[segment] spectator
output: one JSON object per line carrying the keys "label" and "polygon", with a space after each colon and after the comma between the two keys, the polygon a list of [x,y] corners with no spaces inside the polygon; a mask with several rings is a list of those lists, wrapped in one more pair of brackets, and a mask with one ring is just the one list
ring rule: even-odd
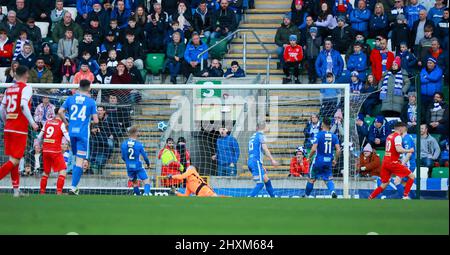
{"label": "spectator", "polygon": [[17,57],[17,61],[18,61],[20,65],[24,65],[28,67],[30,70],[35,64],[35,60],[36,56],[35,56],[33,48],[31,44],[27,43],[25,43],[22,51]]}
{"label": "spectator", "polygon": [[118,98],[115,94],[111,94],[110,96],[109,94],[108,101],[109,105],[107,111],[108,116],[110,120],[110,124],[114,124],[114,130],[118,130],[115,132],[123,133],[127,133],[126,129],[130,127],[131,127],[130,113],[131,111],[130,107],[126,106],[119,106],[118,103],[119,103]]}
{"label": "spectator", "polygon": [[120,62],[117,64],[116,71],[112,74],[111,84],[130,84],[131,82],[131,75],[127,72],[126,67],[122,62]]}
{"label": "spectator", "polygon": [[99,120],[98,124],[92,126],[91,131],[92,148],[91,151],[92,164],[92,168],[97,170],[93,172],[101,174],[103,168],[110,157],[112,153],[114,148],[113,135],[113,128],[106,113],[105,107],[101,106],[97,106],[97,111]]}
{"label": "spectator", "polygon": [[[90,168],[90,162],[87,160],[83,160],[82,167],[83,174],[88,175],[94,174],[93,170],[91,169]],[[91,143],[91,147],[92,145],[94,143]],[[92,153],[92,150],[91,151]]]}
{"label": "spectator", "polygon": [[35,25],[35,21],[33,17],[29,17],[26,24],[26,30],[30,41],[32,42],[34,49],[36,49],[39,51],[41,43],[42,43],[42,36],[40,28]]}
{"label": "spectator", "polygon": [[229,78],[241,78],[246,76],[245,71],[240,67],[238,62],[236,61],[232,61],[231,63],[231,67],[227,69],[226,73],[225,71],[223,78],[224,77],[228,79]]}
{"label": "spectator", "polygon": [[175,21],[175,20],[179,22],[179,28],[183,31],[184,35],[184,37],[190,39],[191,35],[194,30],[194,23],[192,13],[190,9],[185,2],[181,1],[178,4],[178,8],[177,12],[173,15],[172,14],[171,19]]}
{"label": "spectator", "polygon": [[43,170],[42,150],[42,149],[41,145],[36,141],[38,140],[34,140],[33,144],[33,148],[29,153],[26,160],[24,161],[28,162],[31,167],[31,169],[32,173],[28,174],[31,175],[41,173]]}
{"label": "spectator", "polygon": [[227,36],[236,30],[238,26],[237,21],[236,15],[229,7],[229,2],[226,0],[220,0],[220,8],[215,14],[213,18],[212,26],[213,32],[211,35],[211,38],[216,38],[225,37]]}
{"label": "spectator", "polygon": [[6,30],[0,28],[0,67],[9,67],[11,64],[12,59],[13,55],[13,42],[9,39],[7,35]]}
{"label": "spectator", "polygon": [[448,167],[449,165],[449,143],[447,138],[444,142],[444,147],[441,151],[439,161],[440,166],[443,166]]}
{"label": "spectator", "polygon": [[108,70],[107,64],[105,60],[101,61],[100,62],[100,66],[99,71],[95,77],[95,79],[94,83],[101,84],[110,84],[112,76],[112,72],[109,68]]}
{"label": "spectator", "polygon": [[[177,12],[178,2],[180,1],[176,0],[164,0],[166,1],[161,1],[160,8],[162,3],[162,9],[170,15],[172,15],[176,13]],[[155,5],[153,5],[153,8],[156,9]],[[156,2],[158,1],[153,1]]]}
{"label": "spectator", "polygon": [[367,55],[362,52],[362,44],[359,42],[357,42],[353,44],[353,49],[354,53],[350,55],[350,56],[347,62],[347,66],[346,75],[350,76],[350,74],[355,71],[358,75],[358,79],[360,82],[364,82],[366,78],[367,64]]}
{"label": "spectator", "polygon": [[[332,117],[334,112],[336,112],[338,105],[339,107],[340,99],[340,91],[337,89],[333,89],[327,88],[329,89],[320,89],[321,97],[321,106],[319,114],[321,116],[324,118],[328,118]],[[325,80],[325,84],[333,84],[336,82],[335,77],[333,73],[327,73],[326,76]]]}
{"label": "spectator", "polygon": [[316,135],[321,131],[321,122],[317,114],[312,114],[303,132],[305,137],[305,142],[304,146],[308,149],[310,149],[314,143],[316,139]]}
{"label": "spectator", "polygon": [[39,104],[36,108],[34,115],[34,119],[35,121],[41,128],[45,126],[46,121],[55,117],[55,105],[54,105],[49,101],[49,97],[47,96],[43,96],[42,99],[42,103]]}
{"label": "spectator", "polygon": [[230,133],[227,128],[219,128],[220,136],[216,142],[216,153],[212,156],[212,160],[217,161],[218,171],[217,176],[237,176],[237,163],[239,159],[240,155],[240,150],[238,142]]}
{"label": "spectator", "polygon": [[437,26],[437,35],[442,43],[443,47],[444,50],[448,51],[449,49],[448,44],[449,46],[449,10],[450,9],[446,8],[443,13],[443,17]]}
{"label": "spectator", "polygon": [[373,116],[373,110],[378,103],[379,101],[379,97],[377,93],[375,93],[378,89],[378,83],[377,85],[372,74],[369,74],[365,83],[361,90],[361,94],[370,94],[364,102],[361,108],[361,113],[365,114],[366,115]]}
{"label": "spectator", "polygon": [[11,10],[9,11],[8,12],[7,19],[5,20],[0,24],[0,28],[4,29],[7,32],[8,38],[14,41],[19,37],[19,32],[26,28],[24,26],[20,21],[19,23],[16,16],[16,12],[12,10]]}
{"label": "spectator", "polygon": [[66,12],[68,11],[64,9],[64,7],[63,0],[56,0],[55,7],[56,8],[52,10],[50,14],[51,23],[51,27],[49,29],[50,31],[54,31],[55,28],[58,23],[62,20],[65,15]]}
{"label": "spectator", "polygon": [[212,12],[208,10],[206,1],[201,1],[198,7],[195,11],[193,19],[194,19],[194,30],[202,37],[206,38],[208,42],[210,36],[211,36],[213,14],[215,12]]}
{"label": "spectator", "polygon": [[36,61],[36,66],[32,68],[29,72],[29,77],[28,81],[31,83],[47,83],[45,84],[53,83],[53,76],[52,72],[48,69],[46,68],[45,63],[43,58],[37,56]]}
{"label": "spectator", "polygon": [[422,5],[418,3],[418,0],[410,0],[409,3],[409,5],[405,7],[405,15],[407,20],[408,28],[410,31],[413,27],[415,21],[419,20],[419,15],[421,10],[426,10],[426,8]]}
{"label": "spectator", "polygon": [[357,33],[353,42],[349,46],[345,55],[345,61],[349,62],[349,57],[353,54],[355,53],[354,48],[355,44],[360,44],[361,48],[361,52],[365,55],[366,55],[366,66],[368,66],[371,64],[370,63],[369,59],[371,51],[371,47],[366,43],[365,39],[364,34],[360,33]]}
{"label": "spectator", "polygon": [[80,68],[79,72],[76,73],[73,80],[73,83],[78,84],[79,84],[81,80],[88,80],[92,83],[94,80],[94,74],[90,71],[88,62],[86,61],[82,61],[80,65]]}
{"label": "spectator", "polygon": [[429,11],[428,15],[428,19],[432,21],[433,21],[436,27],[438,23],[439,23],[443,16],[444,10],[446,7],[443,2],[445,1],[443,0],[435,0],[435,5]]}
{"label": "spectator", "polygon": [[337,135],[340,142],[343,142],[344,133],[343,122],[343,116],[341,108],[337,109],[334,115],[334,117],[331,124],[330,132],[331,132]]}
{"label": "spectator", "polygon": [[393,61],[394,61],[394,54],[386,49],[387,47],[387,41],[384,37],[380,41],[380,48],[378,49],[373,49],[371,52],[370,57],[370,61],[372,64],[372,74],[374,75],[375,79],[377,82],[381,81],[381,80],[384,75],[384,73],[391,69]]}
{"label": "spectator", "polygon": [[[168,138],[164,147],[159,151],[158,155],[158,159],[161,160],[163,155],[163,154],[168,153],[172,155],[172,157],[175,156],[176,160],[170,162],[166,165],[163,164],[161,170],[161,175],[163,176],[178,174],[182,171],[183,171],[185,166],[181,167],[180,160],[180,156],[177,150],[175,150],[174,146],[174,142],[173,138]],[[182,182],[175,180],[162,179],[162,186],[167,187],[169,187],[173,185],[180,185]]]}
{"label": "spectator", "polygon": [[[122,36],[126,36],[127,31],[131,32],[135,37],[135,41],[142,42],[145,40],[145,32],[144,27],[137,26],[136,22],[131,16],[128,21],[128,25],[125,29],[125,34],[122,34]],[[126,37],[125,39],[120,39],[125,43],[126,41]]]}
{"label": "spectator", "polygon": [[189,78],[190,74],[192,74],[195,76],[200,76],[201,70],[201,65],[200,61],[202,61],[204,66],[207,66],[208,52],[204,54],[199,58],[199,54],[207,49],[209,47],[202,41],[197,33],[193,33],[192,40],[187,44],[186,49],[184,55],[184,61],[183,72],[186,78]]}
{"label": "spectator", "polygon": [[277,51],[278,56],[280,60],[280,67],[284,67],[284,59],[283,52],[284,54],[284,49],[288,44],[289,46],[289,36],[292,35],[296,35],[298,40],[300,38],[299,31],[297,27],[293,24],[291,22],[291,18],[290,14],[286,14],[283,18],[283,22],[279,28],[277,29],[275,37],[275,44],[278,46]]}
{"label": "spectator", "polygon": [[437,61],[433,58],[428,58],[426,66],[422,69],[420,73],[421,85],[421,104],[425,106],[429,105],[433,101],[433,97],[434,93],[442,91],[442,75],[443,73],[441,68],[437,64],[436,66]]}
{"label": "spectator", "polygon": [[16,60],[17,58],[23,50],[23,46],[26,44],[31,44],[30,40],[28,39],[28,35],[25,29],[20,32],[19,38],[16,41],[13,47],[14,51],[13,56],[13,60]]}
{"label": "spectator", "polygon": [[401,68],[402,70],[406,70],[408,72],[409,78],[413,77],[413,74],[416,73],[417,63],[417,59],[415,55],[408,49],[408,45],[407,42],[400,42],[400,51],[398,55],[400,57],[401,61]]}
{"label": "spectator", "polygon": [[355,123],[358,136],[359,146],[361,147],[365,146],[368,142],[367,143],[368,130],[369,128],[367,124],[364,120],[364,114],[360,113],[359,113]]}
{"label": "spectator", "polygon": [[413,48],[417,56],[418,53],[418,49],[420,41],[420,40],[424,38],[425,34],[425,27],[433,27],[434,25],[432,21],[427,19],[427,12],[426,10],[423,10],[419,11],[419,19],[413,23],[413,26],[411,30],[410,42],[409,43],[410,48]]}
{"label": "spectator", "polygon": [[148,43],[147,48],[152,52],[164,52],[165,47],[164,40],[166,36],[167,26],[167,18],[166,13],[162,13],[161,8],[161,4],[156,3],[154,6],[155,12],[149,15],[149,21],[145,27],[147,42]]}
{"label": "spectator", "polygon": [[[85,31],[85,35],[87,33],[91,35],[93,43],[87,45],[96,45],[96,47],[98,47],[104,40],[104,36],[106,35],[105,28],[106,27],[100,27],[100,25],[98,17],[94,17],[90,20],[89,25],[84,31]],[[99,50],[97,49],[97,55]]]}
{"label": "spectator", "polygon": [[77,13],[76,22],[81,25],[84,26],[85,26],[86,23],[88,23],[88,14],[93,11],[93,4],[98,2],[98,0],[77,0],[76,5]]}
{"label": "spectator", "polygon": [[[398,15],[403,14],[403,16],[406,12],[405,13],[404,1],[402,0],[395,0],[394,2],[394,6],[391,8],[390,13],[388,16],[389,22],[391,24],[389,24],[391,27],[396,20]],[[385,8],[387,7],[386,3],[385,5],[384,3]]]}
{"label": "spectator", "polygon": [[60,39],[58,43],[58,49],[57,53],[58,57],[62,59],[67,58],[65,57],[72,59],[70,60],[75,60],[78,56],[78,40],[74,38],[74,34],[71,28],[66,29],[66,30],[64,39]]}
{"label": "spectator", "polygon": [[332,73],[336,78],[340,77],[342,73],[344,64],[339,52],[333,49],[333,43],[328,37],[324,42],[324,49],[320,52],[315,64],[316,70],[318,77],[322,79],[322,82],[325,82],[326,76],[328,73]]}
{"label": "spectator", "polygon": [[306,26],[306,19],[308,15],[307,9],[303,7],[305,4],[303,0],[297,0],[299,1],[293,0],[292,3],[291,7],[291,11],[292,23],[300,29],[304,29]]}
{"label": "spectator", "polygon": [[410,83],[407,72],[401,69],[401,59],[397,56],[393,62],[391,70],[386,73],[382,81],[379,82],[380,94],[380,99],[382,103],[381,111],[383,112],[384,116],[395,117],[399,117],[401,113],[403,107],[404,101],[404,97],[407,93],[409,89]]}
{"label": "spectator", "polygon": [[419,41],[418,50],[417,48],[418,66],[422,67],[424,63],[427,59],[427,54],[428,56],[430,50],[432,47],[432,42],[436,40],[437,40],[437,38],[433,36],[433,31],[434,31],[432,26],[426,26],[425,29],[425,36]]}
{"label": "spectator", "polygon": [[144,69],[144,65],[143,58],[144,55],[143,50],[143,44],[140,42],[135,40],[135,36],[132,31],[128,30],[127,29],[126,36],[126,41],[123,45],[122,50],[122,56],[127,59],[132,58],[137,69],[140,70]]}
{"label": "spectator", "polygon": [[367,144],[364,148],[362,153],[360,154],[359,161],[356,167],[356,171],[359,176],[365,177],[380,176],[381,166],[381,162],[379,157],[375,151],[373,151],[371,144]]}
{"label": "spectator", "polygon": [[349,25],[347,23],[346,25],[346,20],[345,16],[338,16],[337,19],[337,25],[331,32],[331,36],[333,41],[334,47],[334,48],[342,54],[345,54],[347,50],[349,45],[352,43],[353,33]]}
{"label": "spectator", "polygon": [[16,2],[15,6],[11,9],[8,10],[14,10],[16,13],[17,19],[24,24],[31,15],[31,13],[28,5],[25,5],[25,0],[18,0],[14,1]]}
{"label": "spectator", "polygon": [[76,72],[76,65],[73,60],[72,60],[69,58],[64,58],[63,62],[62,63],[61,69],[62,83],[64,84],[69,83],[73,83],[74,76]]}
{"label": "spectator", "polygon": [[374,13],[371,17],[369,23],[369,38],[373,38],[379,35],[383,36],[385,38],[388,36],[389,24],[388,18],[385,12],[384,7],[382,3],[376,3],[375,6]]}
{"label": "spectator", "polygon": [[46,66],[52,73],[54,83],[59,83],[61,79],[60,69],[61,65],[61,61],[56,54],[54,54],[51,50],[51,46],[48,42],[44,42],[43,44],[42,42],[41,52],[39,56],[39,57],[43,59]]}
{"label": "spectator", "polygon": [[122,50],[122,44],[118,41],[116,36],[114,32],[113,31],[109,31],[106,36],[106,39],[100,47],[100,59],[105,59],[110,56],[109,55],[111,50],[114,50],[117,58],[118,56],[120,61],[120,54]]}
{"label": "spectator", "polygon": [[190,154],[189,150],[187,148],[186,143],[186,139],[183,137],[179,137],[177,141],[176,150],[180,156],[180,162],[185,168],[186,169],[191,165]]}
{"label": "spectator", "polygon": [[[306,18],[305,28],[300,29],[300,40],[299,44],[301,45],[305,45],[306,43],[307,36],[310,35],[310,29],[313,27],[315,27],[317,29],[316,36],[321,38],[320,34],[318,32],[318,28],[315,26],[314,26],[314,22],[312,16],[310,15],[309,14]],[[322,45],[322,41],[321,39],[321,43]]]}
{"label": "spectator", "polygon": [[319,35],[318,37],[318,31],[317,27],[311,27],[307,36],[306,37],[306,42],[304,46],[304,53],[307,61],[308,79],[310,84],[312,84],[316,83],[317,79],[317,74],[315,68],[315,62],[319,54],[321,45],[322,39]]}
{"label": "spectator", "polygon": [[32,1],[31,5],[33,17],[36,21],[43,22],[51,22],[50,15],[52,9],[54,5],[55,0],[40,0],[38,1]]}
{"label": "spectator", "polygon": [[53,42],[58,42],[66,37],[66,32],[69,28],[71,30],[73,34],[73,38],[77,40],[78,42],[83,40],[83,31],[81,27],[76,23],[72,20],[72,16],[70,12],[65,12],[62,20],[56,24],[54,29],[52,32],[52,36]]}
{"label": "spectator", "polygon": [[314,25],[318,27],[322,38],[326,38],[332,33],[330,33],[337,25],[337,21],[335,17],[333,16],[332,11],[329,5],[325,2],[324,2],[320,4],[321,8],[317,18],[316,22],[314,22]]}
{"label": "spectator", "polygon": [[309,162],[306,156],[306,150],[302,147],[298,147],[296,148],[294,157],[291,158],[290,165],[290,170],[289,177],[308,177],[310,167]]}
{"label": "spectator", "polygon": [[433,38],[431,41],[431,47],[428,52],[424,59],[421,59],[422,62],[425,62],[428,58],[432,58],[436,60],[437,61],[437,65],[443,70],[449,69],[448,68],[446,65],[446,59],[447,57],[443,50],[440,46],[439,40],[437,38]]}
{"label": "spectator", "polygon": [[111,19],[116,19],[118,24],[118,26],[120,29],[124,29],[126,28],[128,24],[128,20],[131,16],[131,12],[130,10],[125,8],[125,5],[123,0],[117,0],[115,3],[115,7],[111,13],[110,15]]}
{"label": "spectator", "polygon": [[112,71],[114,71],[116,68],[119,62],[117,57],[117,53],[116,50],[112,49],[108,51],[108,58],[106,59],[107,67]]}
{"label": "spectator", "polygon": [[133,58],[128,58],[126,59],[121,62],[125,62],[125,67],[126,65],[127,70],[131,77],[131,80],[130,84],[144,84],[144,81],[140,71],[139,70],[134,64],[134,62],[135,62]]}
{"label": "spectator", "polygon": [[368,137],[368,141],[371,145],[372,147],[383,148],[384,148],[387,136],[391,133],[388,127],[387,126],[387,122],[385,125],[384,120],[384,116],[380,115],[376,117],[374,121],[369,128]]}
{"label": "spectator", "polygon": [[[88,13],[87,22],[84,24],[89,24],[92,29],[93,24],[92,21],[94,21],[97,23],[93,26],[98,25],[102,28],[102,33],[106,32],[104,29],[107,27],[110,22],[110,12],[102,7],[100,3],[96,2],[97,3],[94,3],[92,7],[92,11]],[[95,34],[92,35],[95,37]],[[84,26],[87,27],[86,25]]]}
{"label": "spectator", "polygon": [[72,174],[73,167],[74,163],[74,158],[67,141],[63,140],[62,145],[62,151],[65,163],[66,163],[67,171],[68,174]]}
{"label": "spectator", "polygon": [[439,91],[434,93],[434,102],[429,105],[426,112],[425,119],[428,125],[428,129],[430,133],[435,134],[440,134],[444,136],[447,136],[449,129],[449,109],[448,105],[444,102],[444,98],[443,93]]}
{"label": "spectator", "polygon": [[166,65],[169,70],[170,76],[170,82],[174,84],[178,83],[177,82],[176,79],[180,72],[183,61],[185,49],[186,48],[183,42],[181,42],[181,35],[178,31],[173,34],[172,42],[169,43],[166,54],[167,56]]}
{"label": "spectator", "polygon": [[408,133],[412,134],[416,134],[417,132],[417,112],[417,108],[416,93],[414,92],[409,92],[408,95],[408,104],[406,104],[403,108],[401,118],[402,122],[407,123],[408,131]]}
{"label": "spectator", "polygon": [[301,63],[303,59],[303,48],[299,45],[297,43],[298,37],[294,34],[289,36],[289,40],[290,44],[284,48],[284,60],[285,64],[283,68],[284,73],[286,77],[282,80],[284,84],[292,82],[291,81],[290,74],[290,70],[291,68],[295,69],[293,71],[296,85],[301,83],[299,79],[299,70]]}
{"label": "spectator", "polygon": [[352,71],[350,77],[351,75],[350,88],[351,93],[356,94],[361,94],[364,83],[359,78],[359,73],[356,71]]}
{"label": "spectator", "polygon": [[438,159],[441,151],[438,143],[435,138],[428,133],[428,129],[426,124],[421,124],[420,127],[421,138],[420,141],[421,145],[420,148],[420,152],[421,166],[429,168],[428,169],[428,177],[431,177],[432,170],[434,166],[434,161]]}
{"label": "spectator", "polygon": [[365,0],[359,0],[358,3],[358,8],[353,9],[351,13],[350,14],[350,21],[354,32],[357,33],[359,32],[364,34],[365,37],[369,36],[368,35],[368,28],[369,22],[371,15],[371,11],[366,8],[366,4]]}
{"label": "spectator", "polygon": [[166,34],[165,43],[166,44],[172,41],[172,37],[175,32],[178,32],[181,36],[181,40],[179,41],[184,42],[185,40],[185,36],[183,30],[179,28],[179,23],[177,20],[173,20],[175,21],[172,21],[171,25],[169,28],[169,29]]}
{"label": "spectator", "polygon": [[98,49],[99,45],[98,42],[94,41],[91,31],[87,30],[84,32],[83,41],[79,42],[79,45],[78,50],[79,54],[78,58],[81,60],[83,57],[84,52],[89,52],[90,56],[96,59],[98,58]]}
{"label": "spectator", "polygon": [[222,77],[224,76],[224,72],[222,66],[222,65],[218,59],[214,59],[211,61],[211,65],[208,68],[203,71],[202,76],[203,77]]}
{"label": "spectator", "polygon": [[[8,83],[12,83],[14,81],[15,77],[16,70],[19,65],[20,65],[18,61],[14,60],[11,62],[11,66],[5,70],[6,81],[4,82]],[[2,96],[3,94],[4,93],[0,93]]]}
{"label": "spectator", "polygon": [[142,29],[144,29],[145,26],[147,22],[147,14],[145,8],[142,6],[138,6],[135,13],[132,17],[136,24],[136,26]]}
{"label": "spectator", "polygon": [[403,14],[397,16],[397,21],[393,26],[391,40],[391,47],[394,52],[398,55],[400,51],[400,43],[403,42],[407,42],[410,40],[409,37],[409,30],[407,26],[407,20]]}
{"label": "spectator", "polygon": [[92,55],[87,51],[84,51],[82,55],[82,60],[81,58],[80,63],[87,63],[90,71],[95,75],[97,74],[99,70],[99,66],[97,62],[94,57],[90,56]]}

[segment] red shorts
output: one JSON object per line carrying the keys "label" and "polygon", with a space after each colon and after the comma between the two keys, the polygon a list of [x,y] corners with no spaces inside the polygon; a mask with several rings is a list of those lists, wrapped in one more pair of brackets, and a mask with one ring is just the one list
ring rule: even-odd
{"label": "red shorts", "polygon": [[391,176],[394,175],[402,178],[407,176],[411,174],[412,173],[406,166],[402,164],[398,161],[394,162],[390,161],[383,161],[380,176],[382,183],[386,183],[390,181]]}
{"label": "red shorts", "polygon": [[4,137],[5,155],[10,156],[17,159],[21,159],[24,155],[25,149],[26,151],[27,142],[27,138],[28,136],[24,134],[15,133],[11,132],[4,132]]}
{"label": "red shorts", "polygon": [[64,158],[62,153],[54,153],[44,152],[43,155],[43,169],[46,174],[49,174],[51,171],[52,168],[54,172],[58,172],[67,168],[66,165]]}

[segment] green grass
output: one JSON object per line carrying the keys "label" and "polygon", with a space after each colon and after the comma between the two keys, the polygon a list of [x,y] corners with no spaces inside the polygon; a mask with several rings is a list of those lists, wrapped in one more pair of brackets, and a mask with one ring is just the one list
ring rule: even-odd
{"label": "green grass", "polygon": [[440,201],[424,200],[372,200],[290,199],[233,198],[202,198],[107,196],[56,196],[52,195],[42,196],[32,196],[15,199],[10,195],[0,194],[0,234],[65,234],[69,232],[76,232],[80,234],[364,234],[375,232],[382,234],[449,234],[449,204],[447,200]]}

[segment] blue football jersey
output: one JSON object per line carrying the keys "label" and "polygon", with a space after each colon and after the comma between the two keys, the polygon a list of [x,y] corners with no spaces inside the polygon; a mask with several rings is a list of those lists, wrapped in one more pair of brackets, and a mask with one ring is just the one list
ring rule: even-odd
{"label": "blue football jersey", "polygon": [[320,131],[317,135],[314,144],[317,144],[316,157],[315,161],[326,163],[330,162],[331,163],[334,157],[335,145],[340,143],[339,142],[338,137],[334,134],[332,132],[326,131]]}
{"label": "blue football jersey", "polygon": [[[415,148],[414,138],[409,134],[406,135],[406,136],[402,138],[402,144],[403,148],[408,149],[412,148],[416,149]],[[416,160],[415,153],[414,151],[411,155],[411,156],[407,165],[410,169],[415,169],[416,165]],[[407,154],[402,154],[402,157],[405,157],[406,155]]]}
{"label": "blue football jersey", "polygon": [[263,153],[262,144],[264,144],[266,140],[265,135],[261,132],[256,132],[250,137],[248,150],[249,156],[249,160],[254,160],[262,162],[263,160]]}
{"label": "blue football jersey", "polygon": [[68,114],[69,122],[69,137],[89,137],[90,133],[90,123],[92,115],[97,114],[97,110],[96,103],[93,99],[88,96],[79,94],[75,94],[75,95],[68,97],[62,106],[66,110]]}
{"label": "blue football jersey", "polygon": [[124,141],[121,146],[121,152],[122,158],[125,162],[127,167],[127,170],[138,170],[142,169],[142,163],[140,159],[141,154],[144,158],[145,162],[149,165],[150,163],[149,159],[144,149],[144,148],[143,144],[136,140],[130,138]]}

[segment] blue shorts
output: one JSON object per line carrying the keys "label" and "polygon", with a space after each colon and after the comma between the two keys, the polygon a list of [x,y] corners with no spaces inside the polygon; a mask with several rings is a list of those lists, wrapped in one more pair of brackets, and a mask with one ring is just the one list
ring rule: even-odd
{"label": "blue shorts", "polygon": [[143,168],[139,170],[127,170],[127,174],[130,180],[133,181],[137,180],[137,179],[141,180],[145,180],[148,179],[148,176],[145,170]]}
{"label": "blue shorts", "polygon": [[88,137],[84,138],[76,137],[70,137],[70,142],[73,155],[86,160],[89,158],[89,139]]}
{"label": "blue shorts", "polygon": [[328,181],[333,179],[332,168],[332,164],[330,163],[324,163],[314,162],[312,168],[312,170],[310,174],[310,178],[313,179],[321,179],[325,181]]}
{"label": "blue shorts", "polygon": [[253,177],[253,180],[258,183],[262,183],[264,182],[265,170],[261,162],[259,161],[251,160],[253,161],[248,161],[248,168],[251,172]]}

